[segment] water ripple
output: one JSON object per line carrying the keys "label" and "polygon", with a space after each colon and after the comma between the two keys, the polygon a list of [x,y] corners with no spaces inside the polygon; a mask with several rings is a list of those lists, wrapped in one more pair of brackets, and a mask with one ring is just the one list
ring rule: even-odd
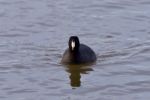
{"label": "water ripple", "polygon": [[8,92],[9,95],[16,94],[29,93],[37,92],[37,90],[31,89],[20,89],[18,90],[13,90]]}
{"label": "water ripple", "polygon": [[0,37],[5,37],[9,38],[12,37],[10,38],[17,37],[24,37],[28,35],[22,34],[0,34]]}

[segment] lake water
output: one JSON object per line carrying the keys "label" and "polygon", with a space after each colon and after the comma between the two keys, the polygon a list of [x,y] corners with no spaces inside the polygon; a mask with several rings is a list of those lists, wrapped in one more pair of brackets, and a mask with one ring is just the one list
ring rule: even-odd
{"label": "lake water", "polygon": [[[0,100],[148,100],[150,97],[150,0],[0,0]],[[63,53],[68,46],[68,40],[71,35],[75,35],[79,36],[81,42],[91,47],[96,53],[98,58],[96,63],[92,65],[74,65],[70,66],[62,65],[60,62]]]}

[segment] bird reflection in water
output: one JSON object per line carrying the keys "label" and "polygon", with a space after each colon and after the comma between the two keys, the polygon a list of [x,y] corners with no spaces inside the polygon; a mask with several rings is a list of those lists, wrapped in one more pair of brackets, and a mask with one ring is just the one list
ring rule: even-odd
{"label": "bird reflection in water", "polygon": [[80,65],[70,64],[72,65],[67,65],[66,70],[66,71],[70,73],[70,77],[69,75],[70,81],[70,85],[73,87],[80,87],[81,85],[81,75],[84,74],[88,74],[89,71],[93,71],[93,70],[90,66],[86,65]]}

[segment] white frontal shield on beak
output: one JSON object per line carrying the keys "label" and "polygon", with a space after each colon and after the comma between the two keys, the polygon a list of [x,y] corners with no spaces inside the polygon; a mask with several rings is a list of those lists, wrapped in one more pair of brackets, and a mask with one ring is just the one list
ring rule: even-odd
{"label": "white frontal shield on beak", "polygon": [[75,46],[75,41],[73,41],[72,40],[71,45],[72,50],[74,50]]}

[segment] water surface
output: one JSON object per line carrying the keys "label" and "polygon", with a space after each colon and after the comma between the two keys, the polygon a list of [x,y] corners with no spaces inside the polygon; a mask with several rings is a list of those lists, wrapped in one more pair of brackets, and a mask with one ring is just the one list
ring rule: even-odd
{"label": "water surface", "polygon": [[[76,0],[72,1],[68,0],[0,0],[0,100],[51,100],[49,99],[57,100],[79,100],[83,99],[90,100],[134,100],[147,100],[150,96],[150,54],[150,28],[149,30],[150,22],[150,1],[146,0],[96,0]],[[68,66],[60,64],[61,57],[68,45],[68,40],[71,35],[78,35],[81,42],[86,44],[92,48],[96,52],[98,59],[96,63],[92,65],[88,65]]]}

